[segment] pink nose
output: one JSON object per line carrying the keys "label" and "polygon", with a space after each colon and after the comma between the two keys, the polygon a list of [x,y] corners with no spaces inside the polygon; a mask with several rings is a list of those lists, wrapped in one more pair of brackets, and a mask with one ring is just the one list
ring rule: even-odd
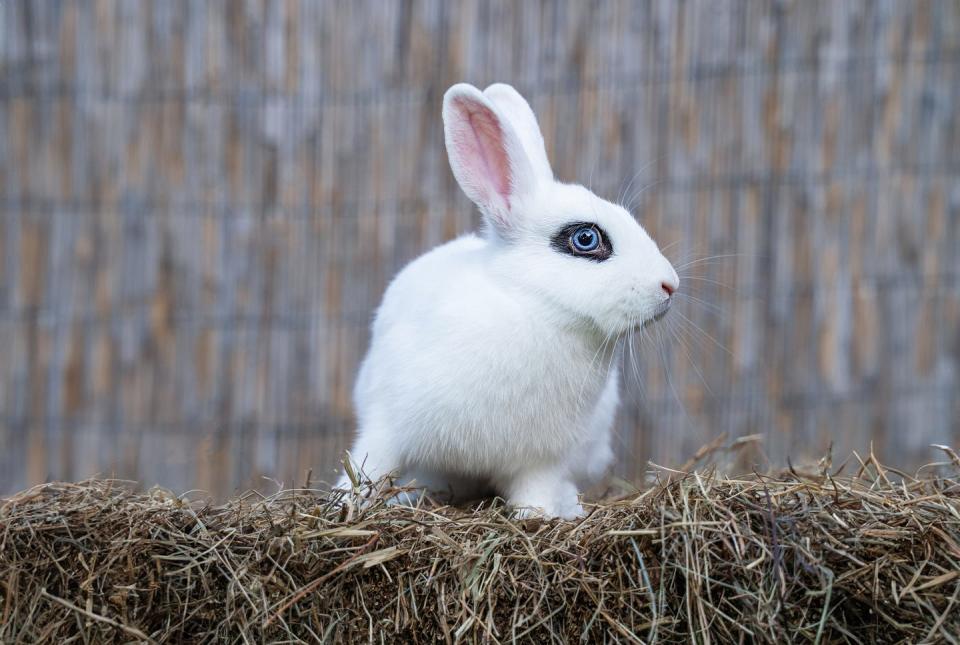
{"label": "pink nose", "polygon": [[669,284],[663,281],[661,285],[664,292],[666,292],[667,296],[672,296],[675,292],[677,288],[673,285]]}

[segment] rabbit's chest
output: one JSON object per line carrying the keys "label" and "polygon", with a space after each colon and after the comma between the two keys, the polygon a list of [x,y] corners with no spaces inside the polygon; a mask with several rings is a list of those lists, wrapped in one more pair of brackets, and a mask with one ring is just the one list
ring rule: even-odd
{"label": "rabbit's chest", "polygon": [[547,339],[543,335],[530,340],[519,334],[510,340],[510,352],[473,345],[448,348],[449,360],[441,374],[423,388],[408,416],[409,428],[416,433],[425,432],[435,437],[433,446],[442,462],[454,462],[468,452],[479,469],[496,468],[506,454],[530,460],[556,457],[580,445],[609,376],[612,348],[592,348],[561,338]]}

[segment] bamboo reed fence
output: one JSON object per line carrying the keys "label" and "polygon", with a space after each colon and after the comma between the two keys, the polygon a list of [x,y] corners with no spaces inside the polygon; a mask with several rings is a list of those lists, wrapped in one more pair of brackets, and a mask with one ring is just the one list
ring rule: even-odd
{"label": "bamboo reed fence", "polygon": [[911,468],[932,458],[931,443],[960,444],[960,4],[953,0],[642,1],[472,2],[145,1],[7,0],[0,5],[0,493],[52,478],[74,480],[97,473],[221,495],[248,488],[329,478],[352,433],[350,390],[373,309],[392,274],[422,251],[478,226],[478,216],[452,180],[443,146],[439,99],[451,83],[509,81],[527,96],[539,116],[557,176],[625,201],[680,267],[687,300],[641,344],[626,373],[618,433],[618,476],[640,478],[648,461],[675,465],[720,434],[763,437],[751,460],[792,461],[869,446],[886,462]]}

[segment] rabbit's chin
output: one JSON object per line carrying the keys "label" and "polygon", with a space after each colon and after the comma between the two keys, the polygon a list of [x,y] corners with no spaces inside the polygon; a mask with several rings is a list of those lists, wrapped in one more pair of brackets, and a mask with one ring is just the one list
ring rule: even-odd
{"label": "rabbit's chin", "polygon": [[672,299],[666,299],[657,306],[652,315],[637,326],[637,329],[646,328],[663,319],[667,314],[671,306]]}

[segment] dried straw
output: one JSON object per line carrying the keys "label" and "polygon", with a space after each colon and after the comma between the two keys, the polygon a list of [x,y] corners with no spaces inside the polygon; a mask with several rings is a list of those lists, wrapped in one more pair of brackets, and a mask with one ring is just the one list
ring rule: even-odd
{"label": "dried straw", "polygon": [[960,639],[960,480],[942,475],[909,476],[882,467],[871,457],[850,462],[860,470],[852,475],[787,473],[727,479],[708,471],[666,478],[644,491],[591,505],[583,521],[514,520],[503,506],[492,502],[475,509],[386,506],[387,483],[377,484],[370,504],[314,490],[287,490],[270,497],[249,494],[218,506],[188,501],[161,489],[139,494],[117,480],[45,484],[0,502],[0,641],[5,642],[468,642],[934,642]]}

